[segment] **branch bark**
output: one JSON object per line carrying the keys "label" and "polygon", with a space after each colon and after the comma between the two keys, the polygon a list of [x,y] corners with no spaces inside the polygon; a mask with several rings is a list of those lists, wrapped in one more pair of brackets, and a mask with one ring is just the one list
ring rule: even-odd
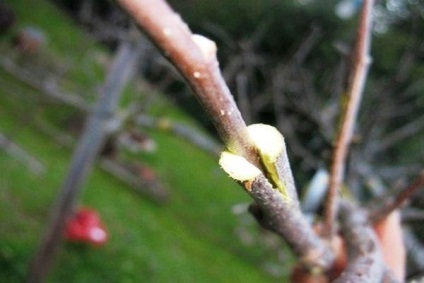
{"label": "branch bark", "polygon": [[385,266],[376,234],[373,230],[368,221],[368,216],[365,211],[351,203],[345,202],[340,202],[341,231],[344,237],[347,248],[348,260],[348,264],[341,276],[334,281],[335,283],[358,282],[382,282],[387,279],[391,278],[392,282],[397,282],[393,278]]}
{"label": "branch bark", "polygon": [[113,115],[123,88],[126,84],[133,74],[139,54],[133,42],[125,41],[120,46],[108,74],[97,104],[90,116],[87,125],[74,153],[68,173],[50,213],[50,218],[47,227],[36,252],[29,266],[26,282],[31,283],[37,283],[44,282],[46,278],[55,256],[60,246],[63,232],[67,221],[75,208],[78,198],[86,178],[91,168],[95,158],[110,129],[109,121]]}
{"label": "branch bark", "polygon": [[349,146],[351,142],[353,134],[362,95],[370,62],[369,52],[371,37],[372,13],[374,0],[365,0],[363,4],[358,32],[357,36],[355,49],[353,55],[352,69],[347,88],[346,95],[348,100],[341,119],[341,126],[335,143],[335,147],[333,153],[333,160],[331,166],[328,195],[327,196],[325,214],[326,236],[331,237],[335,234],[334,224],[336,219],[338,202],[337,199],[337,194],[344,177],[345,165]]}
{"label": "branch bark", "polygon": [[248,193],[256,202],[250,206],[250,211],[261,225],[263,227],[270,230],[283,237],[293,249],[294,253],[299,257],[301,262],[308,270],[320,272],[329,268],[332,264],[334,260],[334,255],[328,246],[323,244],[321,240],[315,233],[300,210],[299,203],[296,199],[289,204],[283,200],[281,194],[276,190],[272,186],[263,175],[259,175],[253,182],[250,189],[245,189]]}

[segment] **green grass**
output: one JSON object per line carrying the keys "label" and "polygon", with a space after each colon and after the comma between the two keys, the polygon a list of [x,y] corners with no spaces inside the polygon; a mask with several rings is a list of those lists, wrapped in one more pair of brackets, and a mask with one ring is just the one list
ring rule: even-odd
{"label": "green grass", "polygon": [[[217,160],[179,139],[161,132],[149,131],[149,135],[158,143],[158,151],[153,154],[138,154],[138,160],[152,167],[171,193],[170,201],[164,205],[159,205],[141,197],[117,180],[95,167],[88,179],[80,201],[81,205],[93,207],[98,210],[110,234],[109,242],[103,247],[97,248],[78,245],[66,244],[62,247],[48,282],[276,282],[281,280],[272,277],[263,270],[266,265],[279,263],[277,251],[258,240],[262,233],[248,215],[235,215],[230,211],[234,204],[250,202],[246,194],[237,186],[218,168]],[[45,225],[50,208],[66,174],[72,152],[60,146],[37,130],[33,122],[38,119],[49,119],[51,124],[66,118],[71,111],[66,107],[40,99],[42,95],[0,69],[0,132],[7,135],[44,164],[47,170],[44,174],[36,175],[24,164],[0,150],[0,282],[22,282],[25,276],[28,263],[35,250]],[[16,0],[9,4],[17,10],[19,25],[38,25],[45,30],[49,38],[48,50],[42,55],[58,60],[57,64],[69,64],[69,71],[62,81],[70,89],[94,89],[103,75],[94,62],[92,72],[87,74],[87,64],[82,69],[76,58],[88,58],[90,54],[105,54],[102,48],[91,42],[61,13],[49,4],[41,0]],[[157,98],[151,113],[164,113],[193,125],[197,124],[162,98]],[[241,226],[253,236],[253,243],[244,244],[234,231]],[[133,88],[126,91],[130,97]],[[288,270],[282,265],[283,274]]]}
{"label": "green grass", "polygon": [[[247,282],[265,282],[271,279],[255,266],[264,255],[260,248],[241,245],[233,231],[238,219],[231,213],[231,205],[248,200],[240,189],[218,170],[215,160],[176,138],[157,133],[151,134],[159,143],[159,152],[142,160],[154,167],[173,194],[169,204],[162,206],[141,198],[129,189],[113,178],[98,170],[94,170],[87,183],[81,203],[99,210],[110,232],[110,241],[104,248],[96,249],[67,245],[60,254],[50,282],[140,282],[183,282],[194,280],[205,282],[228,282],[233,280]],[[3,282],[19,282],[24,276],[26,265],[38,241],[51,204],[65,174],[71,154],[52,142],[28,125],[15,132],[12,138],[47,166],[48,173],[36,176],[23,165],[2,152],[0,156],[0,167],[3,177],[0,183],[1,192],[0,221],[0,270]],[[0,130],[9,134],[14,128],[9,122],[15,119],[1,111]]]}

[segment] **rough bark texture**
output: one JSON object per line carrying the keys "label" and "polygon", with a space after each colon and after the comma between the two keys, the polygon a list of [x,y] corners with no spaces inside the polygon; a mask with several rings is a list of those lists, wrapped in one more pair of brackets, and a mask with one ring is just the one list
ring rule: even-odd
{"label": "rough bark texture", "polygon": [[340,208],[341,230],[346,243],[348,258],[348,264],[341,276],[334,281],[335,283],[360,282],[384,282],[385,278],[390,278],[386,275],[387,269],[384,263],[377,237],[369,222],[367,213],[359,207],[347,202],[341,202]]}
{"label": "rough bark texture", "polygon": [[292,248],[294,252],[300,259],[303,264],[309,269],[319,268],[320,270],[329,268],[332,264],[334,260],[334,256],[330,249],[315,233],[300,210],[298,199],[294,199],[289,203],[286,202],[279,191],[273,188],[266,178],[261,174],[252,183],[250,189],[246,189],[249,194],[256,202],[250,207],[250,211],[264,228],[271,230],[284,238]]}

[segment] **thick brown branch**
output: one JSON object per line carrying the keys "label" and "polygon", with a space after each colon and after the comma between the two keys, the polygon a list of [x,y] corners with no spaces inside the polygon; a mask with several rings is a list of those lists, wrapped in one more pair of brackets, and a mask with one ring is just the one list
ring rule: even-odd
{"label": "thick brown branch", "polygon": [[368,221],[368,216],[366,212],[350,203],[342,202],[340,206],[341,226],[341,231],[344,237],[347,248],[348,260],[348,264],[341,276],[334,281],[335,283],[356,282],[374,282],[378,283],[389,278],[386,273],[388,272],[384,264],[377,237],[374,231]]}
{"label": "thick brown branch", "polygon": [[193,35],[187,26],[181,19],[164,1],[152,0],[116,0],[136,21],[160,49],[178,69],[193,89],[196,96],[211,118],[222,140],[229,150],[236,154],[243,156],[257,167],[261,167],[256,152],[249,139],[245,123],[224,80],[221,75],[216,57],[214,43],[210,42],[205,46],[194,39]]}
{"label": "thick brown branch", "polygon": [[365,0],[363,4],[354,53],[353,56],[352,69],[346,93],[348,101],[341,118],[341,126],[335,144],[329,182],[329,187],[326,204],[325,217],[325,223],[328,236],[332,236],[335,232],[334,225],[337,214],[337,193],[344,178],[345,164],[348,150],[352,137],[365,82],[369,64],[370,63],[369,52],[371,34],[372,14],[373,0]]}

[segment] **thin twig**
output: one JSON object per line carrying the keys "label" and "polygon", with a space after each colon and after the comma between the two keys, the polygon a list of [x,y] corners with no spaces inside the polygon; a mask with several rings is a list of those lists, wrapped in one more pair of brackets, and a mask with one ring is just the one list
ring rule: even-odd
{"label": "thin twig", "polygon": [[[165,188],[160,180],[156,178],[147,178],[142,176],[141,172],[136,171],[137,167],[136,165],[126,164],[122,162],[116,161],[109,158],[100,158],[100,167],[107,172],[121,181],[129,185],[133,190],[135,192],[147,197],[155,202],[155,203],[160,204],[166,203],[169,199],[170,195],[169,191]],[[138,168],[142,168],[140,165]]]}
{"label": "thin twig", "polygon": [[47,80],[42,80],[34,78],[33,73],[29,72],[26,70],[14,64],[12,60],[5,57],[0,58],[0,65],[6,72],[20,80],[23,83],[35,89],[40,91],[50,97],[54,99],[64,103],[72,106],[85,112],[89,112],[91,109],[91,105],[81,97],[75,94],[65,93],[58,89],[55,83],[51,81]]}
{"label": "thin twig", "polygon": [[424,128],[424,116],[420,116],[422,117],[417,118],[410,122],[397,129],[391,133],[384,137],[382,139],[377,150],[380,152],[384,152],[389,148],[394,146],[395,145],[408,138],[411,138]]}
{"label": "thin twig", "polygon": [[[161,184],[160,180],[150,181],[139,174],[135,174],[128,169],[123,162],[106,157],[99,157],[98,161],[100,168],[129,186],[134,191],[159,204],[165,203],[169,198],[169,191]],[[39,122],[37,123],[38,129],[62,146],[69,148],[73,148],[77,142],[73,137],[43,123]]]}
{"label": "thin twig", "polygon": [[372,15],[373,0],[366,0],[363,4],[355,49],[353,55],[352,70],[346,94],[348,101],[341,120],[341,127],[336,140],[331,168],[328,193],[326,202],[325,221],[327,236],[332,237],[335,231],[334,225],[337,214],[337,193],[344,178],[345,164],[348,150],[353,134],[358,111],[362,95],[368,69],[370,62],[369,53],[371,33]]}
{"label": "thin twig", "polygon": [[42,174],[46,172],[46,168],[41,162],[10,139],[1,133],[0,134],[0,149],[5,151],[18,160],[26,165],[33,173],[38,174]]}
{"label": "thin twig", "polygon": [[370,209],[370,217],[373,222],[377,222],[382,220],[392,212],[396,209],[401,207],[411,196],[424,186],[424,172],[423,170],[412,183],[405,188],[400,191],[393,198],[389,198],[383,202],[382,205],[376,207],[378,208],[371,209],[375,206],[374,204]]}
{"label": "thin twig", "polygon": [[134,118],[135,123],[141,126],[151,128],[155,128],[167,132],[169,132],[187,141],[191,144],[204,151],[214,156],[218,156],[222,151],[222,145],[217,142],[213,139],[204,134],[190,126],[185,124],[181,123],[165,118],[156,118],[146,115],[139,115]]}

